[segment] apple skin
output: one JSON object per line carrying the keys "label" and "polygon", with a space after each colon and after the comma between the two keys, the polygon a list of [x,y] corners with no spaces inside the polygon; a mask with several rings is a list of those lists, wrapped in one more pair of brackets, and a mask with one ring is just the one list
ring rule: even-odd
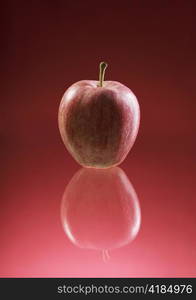
{"label": "apple skin", "polygon": [[141,211],[138,197],[132,184],[123,170],[118,167],[107,169],[83,168],[76,172],[66,187],[62,198],[61,207],[61,220],[63,228],[67,236],[73,244],[80,248],[99,250],[109,250],[122,247],[132,242],[139,232],[141,221]]}
{"label": "apple skin", "polygon": [[63,96],[59,108],[58,121],[60,133],[63,141],[67,149],[77,162],[84,167],[107,168],[118,165],[124,160],[134,143],[138,132],[140,120],[140,108],[136,97],[130,89],[124,85],[116,81],[104,81],[103,86],[99,86],[99,81],[91,80],[83,80],[75,83],[69,87]]}

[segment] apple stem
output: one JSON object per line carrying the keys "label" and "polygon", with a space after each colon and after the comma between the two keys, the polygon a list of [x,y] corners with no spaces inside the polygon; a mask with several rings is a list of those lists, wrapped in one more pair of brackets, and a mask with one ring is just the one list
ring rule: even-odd
{"label": "apple stem", "polygon": [[103,249],[102,252],[102,257],[104,262],[107,263],[105,262],[109,261],[110,257],[109,253],[107,249]]}
{"label": "apple stem", "polygon": [[104,79],[105,71],[108,65],[107,63],[103,62],[101,62],[99,66],[99,71],[100,69],[99,74],[99,86],[102,87],[103,87],[103,83]]}

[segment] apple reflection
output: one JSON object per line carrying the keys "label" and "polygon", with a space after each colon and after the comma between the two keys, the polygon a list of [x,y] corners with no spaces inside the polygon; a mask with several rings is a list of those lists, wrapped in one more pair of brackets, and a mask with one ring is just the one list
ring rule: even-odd
{"label": "apple reflection", "polygon": [[108,250],[124,246],[131,242],[136,236],[140,228],[141,218],[140,207],[137,195],[131,183],[123,170],[117,166],[109,169],[100,169],[82,168],[78,171],[75,174],[67,186],[63,195],[61,210],[61,218],[64,230],[70,240],[77,246],[81,248],[101,250],[105,261],[108,257]]}

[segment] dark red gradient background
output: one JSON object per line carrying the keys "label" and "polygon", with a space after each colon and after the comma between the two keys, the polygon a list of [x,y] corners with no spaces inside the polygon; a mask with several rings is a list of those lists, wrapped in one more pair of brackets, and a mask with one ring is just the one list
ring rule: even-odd
{"label": "dark red gradient background", "polygon": [[[196,44],[195,39],[196,29],[195,16],[196,8],[195,1],[174,0],[170,1],[74,1],[70,0],[42,1],[1,1],[1,106],[0,147],[1,157],[0,241],[0,277],[187,277],[196,277],[196,229],[195,173],[194,168],[195,159],[196,57]],[[142,218],[141,228],[135,240],[124,247],[111,251],[109,261],[104,262],[99,251],[79,248],[72,244],[64,232],[60,221],[60,212],[61,198],[66,186],[76,171],[80,168],[67,152],[61,140],[57,125],[57,114],[60,101],[65,89],[80,79],[98,79],[98,63],[104,59],[109,65],[106,74],[106,80],[117,80],[131,88],[138,98],[141,109],[141,124],[138,137],[132,150],[121,166],[136,190],[140,202]]]}

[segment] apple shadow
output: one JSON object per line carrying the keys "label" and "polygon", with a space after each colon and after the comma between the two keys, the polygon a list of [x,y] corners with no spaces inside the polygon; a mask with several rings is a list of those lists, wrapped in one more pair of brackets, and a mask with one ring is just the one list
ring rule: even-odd
{"label": "apple shadow", "polygon": [[61,206],[61,221],[66,234],[73,244],[81,248],[101,250],[103,255],[103,260],[108,260],[109,256],[108,251],[115,248],[119,248],[124,246],[131,242],[137,235],[139,231],[141,222],[141,214],[139,202],[137,195],[131,183],[123,170],[117,166],[109,169],[100,169],[82,168],[76,172],[65,189],[62,199]]}

